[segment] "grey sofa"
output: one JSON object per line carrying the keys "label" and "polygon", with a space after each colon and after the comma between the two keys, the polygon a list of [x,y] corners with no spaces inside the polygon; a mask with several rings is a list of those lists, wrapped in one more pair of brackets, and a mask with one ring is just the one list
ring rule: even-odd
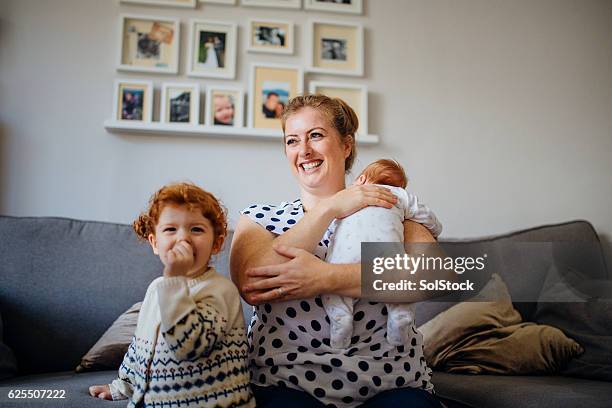
{"label": "grey sofa", "polygon": [[[3,321],[4,341],[14,352],[18,365],[17,376],[0,381],[0,406],[112,407],[125,406],[125,402],[112,402],[93,399],[88,394],[88,385],[107,383],[115,377],[116,370],[76,374],[74,370],[80,359],[116,318],[130,306],[143,298],[147,283],[161,274],[161,265],[146,244],[137,241],[130,227],[126,225],[56,218],[0,216],[0,315]],[[448,406],[495,407],[537,406],[542,407],[609,407],[612,400],[612,383],[562,376],[538,377],[470,376],[435,372],[433,380],[438,393]],[[587,222],[574,222],[565,224],[540,228],[505,236],[488,238],[483,242],[494,243],[509,240],[532,240],[575,239],[599,241],[593,229]],[[9,390],[65,390],[65,399],[8,399]],[[533,260],[530,275],[541,284],[546,270],[553,259],[549,256]],[[441,303],[419,305],[420,323],[440,312]],[[229,242],[215,261],[218,270],[227,275]],[[526,321],[531,319],[536,305],[526,303],[515,305]],[[593,273],[607,275],[600,252],[599,258],[587,260],[598,268]],[[244,303],[245,316],[250,316],[251,308]]]}

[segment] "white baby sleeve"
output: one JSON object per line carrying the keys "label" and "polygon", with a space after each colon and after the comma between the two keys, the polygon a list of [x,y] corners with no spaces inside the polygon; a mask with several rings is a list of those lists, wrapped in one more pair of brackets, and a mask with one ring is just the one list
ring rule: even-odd
{"label": "white baby sleeve", "polygon": [[411,220],[423,225],[427,228],[434,237],[438,237],[442,231],[442,226],[433,211],[432,211],[425,205],[419,202],[417,196],[406,191],[402,190],[406,195],[402,194],[402,201],[404,201],[405,208],[405,219]]}

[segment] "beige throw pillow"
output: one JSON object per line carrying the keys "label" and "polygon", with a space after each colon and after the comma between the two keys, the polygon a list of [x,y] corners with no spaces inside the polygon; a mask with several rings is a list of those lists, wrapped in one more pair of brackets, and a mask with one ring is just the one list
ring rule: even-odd
{"label": "beige throw pillow", "polygon": [[86,354],[81,360],[75,371],[81,372],[114,369],[118,369],[128,348],[136,329],[138,317],[142,302],[138,302],[132,306],[125,312],[118,317],[102,336]]}
{"label": "beige throw pillow", "polygon": [[582,353],[582,348],[573,340],[566,337],[560,330],[550,326],[538,325],[531,323],[521,323],[521,316],[513,307],[507,287],[499,275],[495,274],[479,294],[471,299],[500,299],[494,302],[482,302],[474,301],[460,303],[441,313],[419,328],[424,338],[424,349],[426,360],[431,367],[444,371],[478,374],[539,374],[557,372],[573,357]]}

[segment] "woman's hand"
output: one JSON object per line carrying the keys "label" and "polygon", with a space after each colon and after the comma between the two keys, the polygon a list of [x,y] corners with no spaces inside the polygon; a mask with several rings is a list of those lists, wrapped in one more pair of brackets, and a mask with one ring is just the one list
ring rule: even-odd
{"label": "woman's hand", "polygon": [[397,197],[388,189],[380,186],[368,184],[370,185],[354,185],[338,192],[331,197],[322,201],[320,205],[325,205],[330,210],[334,217],[339,219],[344,218],[368,206],[378,206],[386,208],[391,208],[397,201]]}
{"label": "woman's hand", "polygon": [[276,265],[263,266],[249,269],[245,272],[248,278],[254,278],[258,280],[248,284],[244,287],[244,293],[252,293],[250,297],[253,303],[275,302],[316,297],[323,292],[325,276],[324,271],[327,264],[308,252],[302,249],[281,245],[272,246],[277,253],[290,259],[289,261]]}

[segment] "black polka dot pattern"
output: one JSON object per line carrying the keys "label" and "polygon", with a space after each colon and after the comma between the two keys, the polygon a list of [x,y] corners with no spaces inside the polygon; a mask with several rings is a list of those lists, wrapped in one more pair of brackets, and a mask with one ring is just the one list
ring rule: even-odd
{"label": "black polka dot pattern", "polygon": [[[340,351],[331,348],[329,339],[330,327],[320,296],[312,299],[257,305],[249,326],[249,357],[252,381],[260,386],[273,385],[301,389],[312,395],[327,406],[356,407],[380,392],[399,387],[417,387],[432,392],[431,373],[424,360],[422,352],[422,335],[413,327],[414,335],[405,346],[394,347],[385,339],[387,310],[382,303],[357,301],[354,306],[354,328],[350,347]],[[276,205],[253,205],[240,212],[272,234],[282,234],[298,222],[304,214],[300,200]],[[328,228],[314,252],[317,257],[324,260],[334,229]]]}

